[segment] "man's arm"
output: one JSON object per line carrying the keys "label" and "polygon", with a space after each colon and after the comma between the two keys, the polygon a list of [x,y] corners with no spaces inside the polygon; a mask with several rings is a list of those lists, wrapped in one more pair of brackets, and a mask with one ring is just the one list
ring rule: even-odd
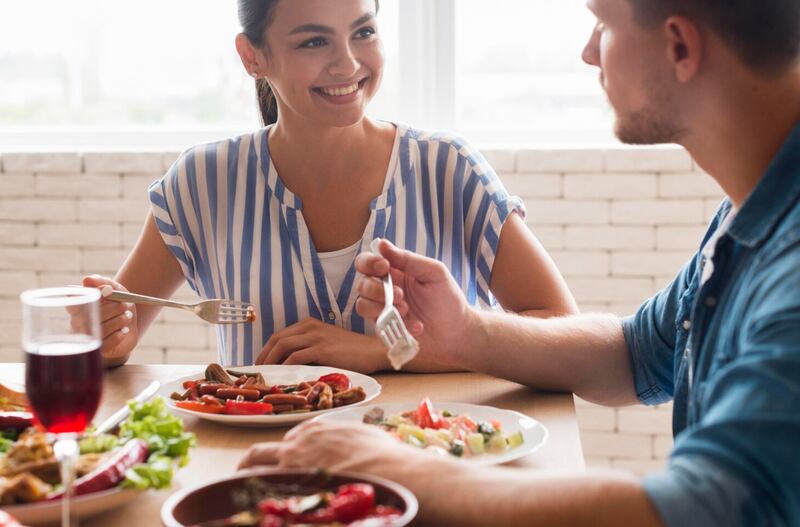
{"label": "man's arm", "polygon": [[347,471],[365,472],[396,481],[413,492],[420,502],[418,518],[420,525],[450,525],[482,527],[486,525],[519,526],[573,526],[590,525],[594,527],[629,525],[644,527],[663,525],[641,486],[633,476],[612,471],[598,472],[586,475],[571,475],[519,470],[500,467],[483,467],[439,455],[400,443],[380,429],[371,426],[312,422],[303,424],[289,432],[283,442],[254,444],[240,464],[240,468],[263,464],[300,467],[322,467],[334,472]]}
{"label": "man's arm", "polygon": [[396,306],[406,318],[409,329],[418,336],[421,344],[420,359],[491,374],[538,388],[573,392],[586,399],[604,404],[629,404],[637,402],[628,350],[619,318],[608,315],[584,315],[544,320],[516,315],[475,310],[470,307],[446,268],[442,263],[397,248],[384,240],[380,247],[384,258],[362,253],[357,260],[357,269],[366,276],[357,284],[360,295],[357,305],[359,314],[374,321],[383,308],[383,286],[378,278],[391,270],[396,286]]}
{"label": "man's arm", "polygon": [[464,463],[444,463],[450,460],[436,459],[427,468],[382,467],[374,466],[372,471],[379,470],[383,475],[408,487],[419,497],[422,525],[437,525],[483,526],[487,525],[569,527],[590,525],[594,527],[632,525],[640,527],[661,526],[661,521],[639,482],[631,475],[612,471],[575,476],[525,471],[496,467],[479,468],[464,467]]}
{"label": "man's arm", "polygon": [[618,405],[635,404],[639,402],[635,391],[629,355],[620,320],[612,315],[579,315],[562,318],[543,320],[498,313],[475,311],[471,333],[471,344],[458,355],[466,368],[541,389],[572,392],[586,400],[606,405]]}

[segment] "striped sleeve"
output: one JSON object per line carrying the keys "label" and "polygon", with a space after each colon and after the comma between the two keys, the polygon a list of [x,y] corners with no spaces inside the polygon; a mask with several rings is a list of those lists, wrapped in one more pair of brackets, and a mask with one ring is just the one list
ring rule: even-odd
{"label": "striped sleeve", "polygon": [[491,274],[503,225],[512,213],[517,212],[524,219],[526,215],[525,207],[521,198],[509,194],[492,167],[479,151],[465,142],[459,141],[459,155],[465,158],[469,172],[464,185],[463,198],[465,247],[470,259],[471,264],[475,266],[478,298],[487,306],[496,306],[497,302],[490,290]]}
{"label": "striped sleeve", "polygon": [[162,178],[152,183],[148,190],[152,213],[158,230],[167,247],[177,260],[189,285],[194,291],[198,292],[196,259],[201,256],[190,250],[190,247],[196,247],[192,233],[192,226],[197,224],[197,213],[191,205],[191,200],[182,199],[189,194],[190,183],[185,169],[187,157],[191,157],[191,153],[184,153],[173,164]]}

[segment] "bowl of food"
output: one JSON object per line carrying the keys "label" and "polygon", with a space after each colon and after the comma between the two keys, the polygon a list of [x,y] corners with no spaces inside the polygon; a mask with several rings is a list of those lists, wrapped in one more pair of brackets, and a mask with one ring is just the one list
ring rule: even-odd
{"label": "bowl of food", "polygon": [[401,527],[409,524],[417,514],[418,502],[410,491],[396,483],[370,475],[344,472],[333,474],[321,470],[265,468],[261,467],[239,472],[226,478],[219,479],[177,492],[165,502],[161,512],[162,523],[167,527],[259,527],[265,525],[277,527],[291,527],[297,525],[346,525],[354,527]]}

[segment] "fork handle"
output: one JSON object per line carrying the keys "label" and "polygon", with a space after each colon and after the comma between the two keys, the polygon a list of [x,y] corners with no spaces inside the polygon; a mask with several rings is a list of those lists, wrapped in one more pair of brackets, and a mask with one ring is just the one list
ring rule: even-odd
{"label": "fork handle", "polygon": [[121,302],[130,302],[138,304],[145,304],[184,309],[192,311],[192,307],[185,304],[164,299],[115,290],[113,290],[111,286],[105,285],[100,287],[101,295],[105,298],[109,300]]}
{"label": "fork handle", "polygon": [[[385,306],[393,306],[393,284],[391,276],[391,269],[382,279],[385,297]],[[380,240],[377,238],[370,243],[370,248],[372,253],[377,256],[383,257],[378,248],[378,244]]]}

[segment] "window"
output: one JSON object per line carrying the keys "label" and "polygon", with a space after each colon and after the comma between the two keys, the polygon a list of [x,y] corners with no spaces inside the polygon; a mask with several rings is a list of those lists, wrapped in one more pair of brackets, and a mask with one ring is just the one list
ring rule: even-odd
{"label": "window", "polygon": [[[145,146],[184,146],[258,127],[253,83],[242,68],[232,40],[239,31],[235,2],[215,0],[144,0],[129,2],[39,0],[35,2],[2,2],[0,10],[0,146],[32,144],[63,145],[107,144]],[[582,0],[382,0],[379,19],[388,58],[383,88],[370,110],[372,115],[424,127],[454,129],[479,142],[519,142],[599,139],[610,135],[608,111],[594,71],[580,62],[580,51],[593,22]]]}
{"label": "window", "polygon": [[508,142],[597,141],[611,138],[611,114],[599,84],[597,69],[582,63],[581,53],[596,21],[582,0],[504,0],[500,2],[488,2],[481,0],[456,0],[456,16],[455,127],[478,138]]}

